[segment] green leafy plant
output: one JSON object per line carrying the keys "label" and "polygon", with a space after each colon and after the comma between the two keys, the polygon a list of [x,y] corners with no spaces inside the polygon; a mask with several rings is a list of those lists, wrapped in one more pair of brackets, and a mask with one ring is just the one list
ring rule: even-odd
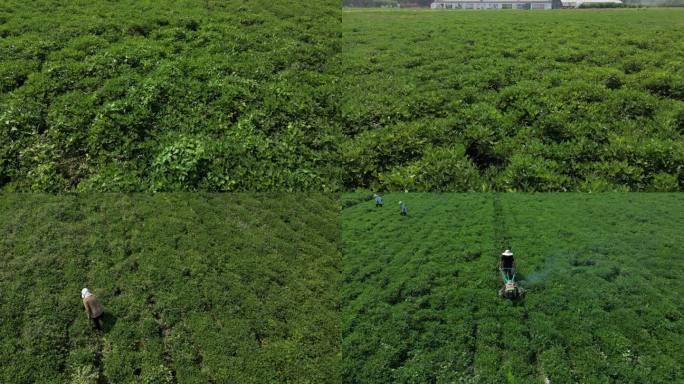
{"label": "green leafy plant", "polygon": [[180,136],[171,144],[163,149],[153,162],[155,190],[172,190],[196,186],[199,181],[204,177],[203,170],[208,160],[204,141],[199,138],[192,138],[185,136]]}
{"label": "green leafy plant", "polygon": [[[4,190],[74,191],[241,190],[338,190],[340,186],[336,147],[330,144],[340,138],[336,117],[339,106],[331,100],[335,83],[331,62],[339,49],[340,8],[336,1],[277,3],[264,0],[251,1],[233,0],[218,2],[198,0],[168,4],[127,0],[116,4],[103,0],[83,4],[77,1],[56,2],[49,0],[30,2],[10,0],[0,8],[0,127],[4,139],[0,143],[0,187]],[[264,152],[240,151],[240,167],[224,158],[232,154],[210,152],[233,148],[231,133],[241,124],[249,124],[269,144]],[[310,127],[306,139],[282,143],[289,126]],[[44,159],[36,160],[36,148],[52,148]],[[191,143],[196,137],[201,139],[204,150]],[[259,168],[253,175],[244,171]]]}
{"label": "green leafy plant", "polygon": [[[343,11],[341,63],[341,125],[347,137],[340,148],[346,170],[342,175],[345,189],[428,190],[470,191],[476,183],[479,190],[558,191],[563,190],[664,191],[682,185],[678,169],[684,168],[677,143],[681,142],[677,111],[681,102],[682,80],[678,65],[684,36],[678,26],[683,12],[675,9],[651,9],[646,12],[619,11],[565,10],[557,12],[482,12],[351,9]],[[465,146],[465,158],[477,168],[478,180],[468,171],[459,181],[443,166],[430,177],[418,177],[421,169],[436,160],[433,154],[459,150]],[[677,163],[652,160],[655,146]],[[623,142],[631,143],[630,155],[625,156]],[[391,143],[387,137],[400,138],[409,137]],[[632,28],[637,22],[645,28]],[[353,1],[349,5],[364,5]]]}

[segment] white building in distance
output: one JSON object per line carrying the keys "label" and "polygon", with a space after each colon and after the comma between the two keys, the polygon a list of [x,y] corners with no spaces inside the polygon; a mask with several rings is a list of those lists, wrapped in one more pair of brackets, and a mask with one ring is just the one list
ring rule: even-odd
{"label": "white building in distance", "polygon": [[[526,10],[533,9],[544,10],[561,8],[561,0],[437,0],[431,4],[431,9],[517,9]],[[581,0],[573,0],[576,1],[583,1]]]}
{"label": "white building in distance", "polygon": [[624,3],[620,0],[562,0],[562,6],[565,8],[579,7],[583,4],[620,4]]}

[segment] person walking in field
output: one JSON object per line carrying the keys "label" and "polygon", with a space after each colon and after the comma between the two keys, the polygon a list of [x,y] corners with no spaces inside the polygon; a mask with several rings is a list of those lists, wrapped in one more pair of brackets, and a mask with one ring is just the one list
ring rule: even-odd
{"label": "person walking in field", "polygon": [[83,287],[81,294],[82,299],[86,312],[87,316],[92,320],[94,327],[98,330],[102,330],[102,318],[104,311],[102,306],[97,299],[96,296],[91,293],[89,289]]}
{"label": "person walking in field", "polygon": [[383,207],[383,202],[382,197],[374,193],[375,203],[376,208],[379,208]]}
{"label": "person walking in field", "polygon": [[403,201],[401,201],[399,202],[400,206],[400,214],[403,216],[407,216],[408,212],[406,205]]}

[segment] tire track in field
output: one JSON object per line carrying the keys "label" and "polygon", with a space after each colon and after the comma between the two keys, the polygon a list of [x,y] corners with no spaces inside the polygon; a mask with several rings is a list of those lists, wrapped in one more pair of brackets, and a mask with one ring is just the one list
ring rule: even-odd
{"label": "tire track in field", "polygon": [[97,349],[94,356],[93,363],[94,367],[97,372],[97,384],[106,384],[110,382],[106,377],[104,373],[104,368],[102,363],[103,347],[103,340],[102,336],[98,335],[97,342]]}
{"label": "tire track in field", "polygon": [[171,384],[177,383],[176,379],[177,373],[175,369],[175,366],[168,343],[168,337],[171,331],[164,322],[160,313],[155,309],[156,299],[152,296],[147,301],[149,309],[153,316],[154,320],[159,328],[159,335],[161,339],[162,347],[162,358],[164,366],[165,366],[171,374],[172,378]]}
{"label": "tire track in field", "polygon": [[[503,218],[503,210],[500,202],[498,193],[493,193],[493,209],[494,249],[505,248],[510,242],[510,238],[506,229],[505,221]],[[478,335],[480,331],[479,326],[479,322],[487,317],[492,316],[491,314],[486,315],[474,312],[474,316],[472,317],[473,325],[470,335],[472,341],[472,345],[470,348],[471,359],[472,363],[471,368],[471,373],[476,376],[479,374],[475,362],[479,353],[478,342]],[[475,310],[479,312],[483,308],[478,305]]]}
{"label": "tire track in field", "polygon": [[[159,311],[155,309],[156,299],[154,296],[150,296],[147,300],[148,307],[159,330],[158,332],[162,345],[162,359],[164,367],[171,373],[172,379],[171,384],[177,383],[175,366],[167,341],[170,330],[165,324]],[[125,261],[133,256],[134,251],[132,246],[133,240],[130,229],[135,225],[140,225],[144,222],[144,218],[136,209],[130,219],[131,225],[124,228],[124,238],[123,249]],[[171,199],[166,195],[165,200],[166,204],[172,204]],[[178,238],[176,238],[174,247],[178,249]],[[135,206],[138,202],[133,200],[130,204]]]}
{"label": "tire track in field", "polygon": [[[492,198],[493,202],[494,216],[493,214],[494,242],[495,249],[502,251],[506,249],[513,251],[512,240],[508,228],[504,212],[500,193],[494,193]],[[522,306],[523,310],[521,318],[523,325],[523,330],[521,334],[527,341],[526,345],[531,345],[532,341],[532,337],[528,326],[529,313],[525,303],[524,299],[518,299],[519,301],[513,305]],[[535,372],[542,372],[538,364],[538,351],[531,349],[527,359],[528,364],[534,367]],[[516,218],[512,217],[514,223]]]}
{"label": "tire track in field", "polygon": [[[93,366],[97,374],[96,384],[106,384],[110,382],[104,373],[104,368],[102,360],[104,351],[104,330],[96,330],[96,350],[93,357]],[[96,212],[101,215],[102,224],[103,228],[111,229],[111,224],[110,217],[106,209],[103,209],[105,203],[100,199],[98,201],[99,207]],[[93,270],[91,257],[87,257],[85,267],[84,266],[85,271],[91,271]],[[104,326],[104,316],[101,316],[100,321]],[[87,279],[87,281],[93,281],[92,277]],[[85,272],[89,275],[91,273]]]}
{"label": "tire track in field", "polygon": [[511,244],[511,239],[507,227],[502,205],[500,199],[500,193],[493,193],[493,204],[494,214],[493,221],[495,249],[505,250],[506,249],[512,249]]}
{"label": "tire track in field", "polygon": [[[505,216],[503,213],[503,207],[500,201],[498,201],[500,218],[505,227],[505,237],[507,242],[506,246],[510,249],[512,249],[512,239],[508,230],[508,224],[510,224],[514,227],[519,227],[520,224],[515,215],[510,215],[508,223],[505,222]],[[522,334],[527,340],[530,346],[532,338],[528,325],[529,313],[524,301],[521,301],[520,304],[523,308],[522,318],[523,322],[523,332]],[[538,366],[538,359],[539,351],[532,349],[527,361],[529,365],[536,367],[536,371],[541,373],[545,378],[546,376],[542,371],[542,367]],[[523,274],[518,273],[518,276],[523,276],[521,279],[525,279]]]}

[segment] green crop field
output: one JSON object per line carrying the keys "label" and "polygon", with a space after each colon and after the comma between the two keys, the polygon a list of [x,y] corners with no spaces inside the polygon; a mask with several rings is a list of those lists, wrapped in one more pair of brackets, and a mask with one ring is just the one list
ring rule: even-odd
{"label": "green crop field", "polygon": [[392,190],[433,191],[677,191],[684,189],[684,9],[564,10],[545,12],[444,12],[424,10],[342,10],[336,1],[196,0],[144,1],[10,0],[0,4],[0,160],[0,191],[284,191],[301,190],[346,191],[364,188]]}
{"label": "green crop field", "polygon": [[341,118],[346,138],[340,150],[345,169],[343,184],[347,190],[361,187],[390,190],[503,191],[600,191],[604,190],[675,191],[684,189],[684,9],[571,10],[519,12],[513,11],[355,10],[343,11],[341,63]]}
{"label": "green crop field", "polygon": [[92,0],[2,0],[0,8],[0,189],[29,191],[83,191],[280,190],[330,190],[339,188],[336,141],[339,135],[335,127],[338,111],[330,65],[339,49],[341,10],[337,1],[199,0]]}
{"label": "green crop field", "polygon": [[[345,195],[342,217],[343,245],[343,382],[352,383],[543,383],[548,379],[550,383],[676,383],[684,381],[684,304],[683,294],[684,268],[681,245],[684,241],[684,196],[675,194],[419,194],[398,193],[385,195],[385,207],[377,209],[361,195]],[[517,302],[498,298],[498,255],[507,247],[513,250],[526,296]],[[399,216],[398,200],[407,201],[409,216]]]}
{"label": "green crop field", "polygon": [[462,191],[519,190],[530,191],[589,190],[675,191],[684,189],[684,10],[636,9],[614,11],[470,12],[340,10],[339,2],[208,0],[93,2],[42,0],[30,2],[11,0],[0,5],[0,135],[7,139],[0,142],[0,188],[9,191],[111,191],[352,190],[357,188]]}
{"label": "green crop field", "polygon": [[[9,195],[0,196],[0,383],[160,383],[330,383],[340,381],[341,341],[339,311],[340,271],[338,201],[333,196],[212,194],[112,195],[51,196]],[[82,287],[89,287],[105,306],[104,332],[95,332],[86,317],[79,293]]]}

